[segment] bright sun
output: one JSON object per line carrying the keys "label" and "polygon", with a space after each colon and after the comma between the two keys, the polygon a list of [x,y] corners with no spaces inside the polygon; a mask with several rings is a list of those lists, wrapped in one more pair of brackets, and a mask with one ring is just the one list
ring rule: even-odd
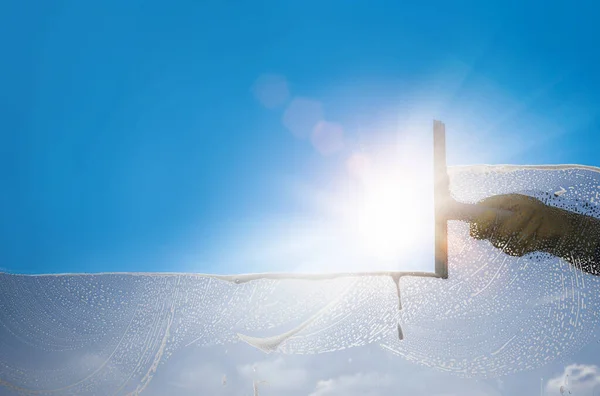
{"label": "bright sun", "polygon": [[381,259],[392,259],[398,256],[401,251],[414,242],[415,228],[419,228],[419,203],[410,187],[410,184],[402,183],[403,187],[390,180],[384,180],[369,183],[365,187],[364,198],[356,209],[357,215],[356,231],[358,241],[369,254]]}
{"label": "bright sun", "polygon": [[413,152],[410,158],[405,156],[403,160],[390,163],[374,164],[363,160],[363,168],[360,173],[360,182],[358,188],[344,197],[345,207],[343,219],[344,227],[349,233],[351,248],[367,258],[386,262],[399,261],[406,257],[414,257],[414,253],[420,254],[424,250],[433,250],[433,172],[432,167],[422,166],[424,158],[418,158],[418,153]]}
{"label": "bright sun", "polygon": [[434,243],[433,162],[433,142],[427,142],[418,134],[408,134],[402,140],[377,147],[382,151],[362,151],[347,158],[345,172],[326,190],[308,190],[306,196],[316,207],[319,220],[309,229],[294,228],[293,241],[303,241],[303,255],[297,259],[296,272],[348,272],[399,271],[430,271],[433,264]]}

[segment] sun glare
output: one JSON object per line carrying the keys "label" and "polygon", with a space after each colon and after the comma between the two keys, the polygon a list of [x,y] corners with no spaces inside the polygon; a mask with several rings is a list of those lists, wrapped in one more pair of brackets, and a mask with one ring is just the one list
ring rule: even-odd
{"label": "sun glare", "polygon": [[384,179],[372,182],[365,186],[364,198],[357,208],[357,220],[356,229],[358,242],[365,251],[376,258],[386,260],[395,258],[414,241],[415,229],[419,227],[419,213],[418,202],[415,198],[410,183],[404,183],[398,184],[398,180],[388,180]]}
{"label": "sun glare", "polygon": [[423,164],[432,154],[422,157],[418,151],[405,156],[401,160],[370,164],[368,169],[361,173],[359,188],[346,196],[345,228],[349,231],[351,249],[358,249],[361,255],[382,262],[398,262],[408,257],[414,257],[414,253],[420,253],[424,250],[433,249],[432,241],[433,229],[433,173],[430,164]]}
{"label": "sun glare", "polygon": [[302,256],[295,252],[285,255],[286,259],[294,262],[294,272],[305,272],[434,271],[434,242],[433,137],[429,132],[430,124],[426,125],[415,124],[414,128],[402,128],[404,132],[391,141],[368,145],[346,158],[344,173],[339,175],[336,182],[325,189],[300,189],[300,195],[315,208],[316,224],[303,231],[294,226],[293,240],[311,241],[310,248],[302,249]]}

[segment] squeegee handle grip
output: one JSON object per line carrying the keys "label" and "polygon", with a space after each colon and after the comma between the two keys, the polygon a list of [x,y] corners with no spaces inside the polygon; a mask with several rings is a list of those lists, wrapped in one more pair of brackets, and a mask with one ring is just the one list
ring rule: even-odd
{"label": "squeegee handle grip", "polygon": [[491,210],[495,211],[498,220],[503,220],[513,215],[515,212],[504,209],[495,209],[476,204],[469,204],[457,202],[453,202],[450,206],[448,213],[448,220],[456,220],[468,222],[472,222]]}

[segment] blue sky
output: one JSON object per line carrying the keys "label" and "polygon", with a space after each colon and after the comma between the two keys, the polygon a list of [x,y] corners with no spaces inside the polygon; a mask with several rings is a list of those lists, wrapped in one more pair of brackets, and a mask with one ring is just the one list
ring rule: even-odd
{"label": "blue sky", "polygon": [[[600,103],[597,42],[600,7],[593,2],[445,1],[179,1],[106,1],[98,2],[64,1],[13,1],[0,4],[0,181],[0,266],[5,272],[26,273],[158,271],[171,272],[245,272],[272,268],[283,260],[302,263],[350,259],[334,249],[312,248],[337,228],[326,220],[338,209],[335,197],[352,189],[351,163],[364,157],[381,162],[406,148],[416,133],[428,133],[433,118],[447,122],[449,165],[485,163],[554,164],[573,163],[600,166],[597,154]],[[330,140],[301,135],[307,120],[318,121]],[[591,349],[578,360],[586,364],[595,363]],[[514,383],[538,384],[539,376]]]}
{"label": "blue sky", "polygon": [[[579,2],[576,8],[565,2],[453,2],[325,2],[179,2],[174,5],[156,1],[42,2],[3,3],[0,78],[2,86],[2,194],[0,239],[2,267],[13,272],[38,273],[52,272],[238,270],[241,264],[215,263],[239,243],[230,236],[254,233],[248,225],[265,218],[282,219],[306,216],[312,209],[290,195],[286,182],[291,180],[321,188],[340,178],[348,157],[356,150],[388,144],[407,132],[398,123],[416,115],[423,119],[440,118],[447,122],[449,164],[492,163],[580,163],[598,165],[595,154],[600,78],[597,72],[595,8],[592,2]],[[296,96],[320,102],[325,120],[342,125],[348,144],[332,155],[322,156],[305,140],[296,139],[281,122],[285,110]],[[289,95],[272,110],[261,105],[252,88],[264,74],[276,74],[287,80]]]}

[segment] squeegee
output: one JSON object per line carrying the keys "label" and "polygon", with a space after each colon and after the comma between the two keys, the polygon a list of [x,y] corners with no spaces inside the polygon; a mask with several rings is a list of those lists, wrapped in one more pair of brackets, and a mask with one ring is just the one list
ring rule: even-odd
{"label": "squeegee", "polygon": [[[471,222],[488,209],[475,204],[470,204],[458,202],[451,196],[446,161],[445,123],[435,120],[433,124],[433,141],[434,217],[435,226],[434,243],[434,252],[435,268],[434,272],[403,271],[340,272],[336,273],[260,273],[233,275],[217,275],[213,277],[237,283],[243,283],[260,279],[269,279],[280,280],[287,279],[310,280],[323,280],[347,277],[376,276],[390,276],[395,283],[398,297],[399,309],[402,309],[399,280],[403,277],[425,277],[447,279],[449,275],[448,264],[448,245],[447,240],[448,221],[453,220]],[[508,211],[499,211],[496,216],[503,216],[512,213]],[[398,324],[398,331],[399,339],[403,338],[402,330]],[[278,337],[272,339],[273,343]]]}
{"label": "squeegee", "polygon": [[[480,217],[485,212],[491,210],[476,204],[469,204],[456,201],[451,195],[446,160],[445,124],[436,120],[433,125],[434,147],[434,202],[435,224],[435,275],[440,278],[444,279],[448,279],[448,258],[447,229],[448,221],[453,220],[471,222]],[[499,218],[512,215],[511,211],[501,209],[496,211],[496,216]]]}

